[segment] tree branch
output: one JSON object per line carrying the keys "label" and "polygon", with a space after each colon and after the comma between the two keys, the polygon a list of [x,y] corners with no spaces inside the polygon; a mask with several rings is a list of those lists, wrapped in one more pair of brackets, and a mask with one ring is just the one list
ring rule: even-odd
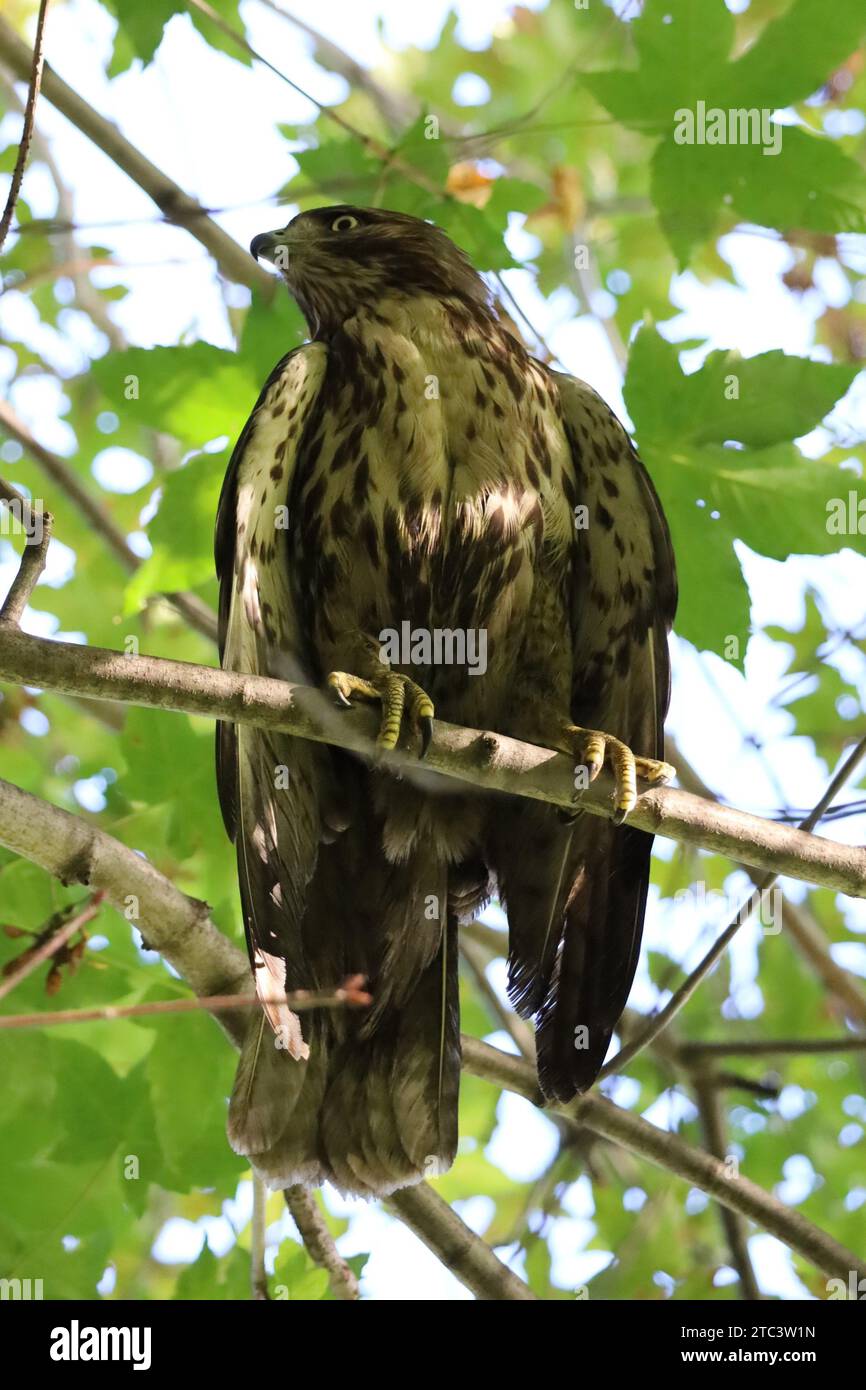
{"label": "tree branch", "polygon": [[44,30],[48,0],[40,0],[33,51],[30,66],[28,93],[20,142],[6,204],[0,222],[0,251],[4,245],[22,182],[33,131],[35,112],[43,71]]}
{"label": "tree branch", "polygon": [[[719,1092],[711,1075],[696,1067],[693,1084],[706,1149],[717,1160],[724,1162],[726,1155],[726,1139],[725,1118]],[[761,1296],[748,1248],[746,1225],[741,1215],[724,1204],[719,1203],[719,1215],[730,1252],[732,1264],[739,1277],[740,1297],[746,1301],[758,1301]]]}
{"label": "tree branch", "polygon": [[321,1212],[313,1192],[299,1184],[284,1190],[285,1201],[309,1255],[314,1262],[328,1273],[330,1288],[336,1299],[343,1301],[356,1301],[360,1299],[360,1290],[358,1280],[354,1272],[338,1250]]}
{"label": "tree branch", "polygon": [[[321,692],[264,677],[238,674],[189,663],[126,655],[102,649],[36,638],[16,631],[0,630],[0,679],[83,696],[188,712],[287,732],[316,741],[330,743],[377,759],[430,789],[434,772],[491,791],[506,792],[609,818],[613,815],[612,782],[606,772],[577,797],[574,790],[574,763],[568,756],[497,734],[437,722],[426,761],[404,752],[383,755],[374,749],[375,715],[366,709],[336,710]],[[707,801],[673,788],[645,789],[628,820],[633,826],[721,853],[770,872],[782,873],[856,896],[866,896],[866,851]]]}
{"label": "tree branch", "polygon": [[366,93],[389,126],[397,133],[417,116],[417,108],[412,98],[403,92],[390,90],[377,81],[373,75],[348,53],[303,20],[286,9],[276,0],[261,0],[264,5],[313,40],[313,56],[318,64],[340,75],[353,87]]}
{"label": "tree branch", "polygon": [[251,1298],[256,1301],[267,1301],[269,1297],[267,1277],[265,1266],[267,1189],[263,1179],[253,1172],[252,1176],[253,1200],[253,1207],[251,1219],[251,1241],[250,1264]]}
{"label": "tree branch", "polygon": [[17,628],[34,589],[44,570],[53,527],[53,518],[50,513],[42,512],[31,517],[27,538],[19,567],[0,609],[0,625],[7,625]]}
{"label": "tree branch", "polygon": [[[0,843],[44,869],[65,884],[82,882],[95,891],[102,890],[108,902],[141,931],[149,947],[158,951],[186,980],[195,993],[206,996],[245,993],[251,985],[247,956],[211,922],[206,904],[185,895],[142,856],[81,819],[0,779]],[[224,1031],[238,1046],[245,1036],[247,1021],[242,1011],[216,1014]]]}
{"label": "tree branch", "polygon": [[[256,993],[185,997],[169,1000],[149,1001],[132,1005],[63,1010],[42,1011],[25,1014],[0,1016],[0,1030],[37,1028],[147,1016],[177,1014],[206,1010],[216,1016],[226,1012],[260,1007],[260,1001]],[[351,1007],[365,1007],[372,1002],[372,997],[352,988],[343,987],[332,991],[292,991],[285,994],[284,999],[294,1012]],[[87,920],[96,914],[98,906],[86,914],[82,913],[62,934],[52,940],[52,950],[35,962],[33,968],[54,951]],[[10,991],[0,987],[0,998]]]}
{"label": "tree branch", "polygon": [[866,1035],[821,1039],[790,1039],[697,1041],[682,1043],[678,1049],[679,1056],[687,1063],[700,1057],[798,1055],[833,1054],[866,1050]]}
{"label": "tree branch", "polygon": [[[213,256],[222,273],[229,279],[257,290],[270,299],[275,289],[276,280],[257,265],[245,250],[208,216],[204,208],[153,164],[119,132],[116,126],[96,111],[46,63],[42,79],[42,91],[45,97],[98,147],[152,199],[168,221],[186,228]],[[16,77],[26,80],[31,64],[30,50],[5,19],[0,18],[0,59]]]}
{"label": "tree branch", "polygon": [[422,1183],[393,1193],[386,1203],[461,1283],[483,1300],[538,1300],[526,1284],[497,1258],[488,1245],[465,1225],[445,1200],[428,1184]]}
{"label": "tree branch", "polygon": [[0,984],[0,1000],[6,998],[17,986],[43,963],[54,956],[90,921],[100,913],[102,894],[98,891],[55,931],[50,931],[45,940],[41,940],[37,946],[27,951],[12,967]]}

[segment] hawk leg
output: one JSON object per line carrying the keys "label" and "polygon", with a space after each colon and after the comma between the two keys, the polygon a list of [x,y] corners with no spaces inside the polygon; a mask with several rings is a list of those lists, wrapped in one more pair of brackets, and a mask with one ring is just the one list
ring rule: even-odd
{"label": "hawk leg", "polygon": [[404,714],[411,729],[421,734],[421,759],[425,756],[432,736],[433,702],[422,688],[408,677],[391,671],[378,656],[366,655],[362,664],[367,673],[363,676],[342,671],[331,671],[326,678],[326,685],[336,693],[339,703],[344,707],[351,707],[352,698],[381,702],[382,714],[376,742],[378,747],[388,751],[395,748],[399,738]]}
{"label": "hawk leg", "polygon": [[596,779],[605,763],[609,764],[614,780],[615,824],[621,824],[634,807],[637,799],[636,780],[640,779],[653,785],[666,782],[675,775],[675,768],[663,761],[634,754],[626,744],[611,735],[596,730],[586,729],[566,721],[561,725],[559,735],[551,745],[575,757],[579,765],[585,768],[588,784]]}

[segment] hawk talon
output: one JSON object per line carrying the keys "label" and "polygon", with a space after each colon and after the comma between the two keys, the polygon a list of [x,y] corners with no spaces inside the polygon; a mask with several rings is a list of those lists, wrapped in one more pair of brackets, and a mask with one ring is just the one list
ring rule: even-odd
{"label": "hawk talon", "polygon": [[346,672],[333,671],[328,674],[325,684],[335,692],[340,708],[352,708],[351,696],[368,701],[379,701],[382,706],[382,715],[376,745],[381,752],[392,751],[399,740],[404,714],[408,715],[410,726],[420,732],[421,742],[420,760],[425,757],[432,738],[433,704],[426,692],[408,677],[393,672],[386,668],[372,680],[367,680]]}
{"label": "hawk talon", "polygon": [[611,735],[595,730],[588,730],[569,723],[564,726],[564,735],[570,746],[568,751],[576,753],[586,770],[589,783],[595,781],[605,762],[609,763],[614,779],[614,805],[613,824],[621,825],[634,808],[637,800],[637,778],[654,785],[670,780],[676,771],[666,762],[634,754],[625,743]]}
{"label": "hawk talon", "polygon": [[419,760],[425,760],[432,739],[433,731],[433,722],[431,716],[424,716],[420,718],[421,734],[421,748]]}

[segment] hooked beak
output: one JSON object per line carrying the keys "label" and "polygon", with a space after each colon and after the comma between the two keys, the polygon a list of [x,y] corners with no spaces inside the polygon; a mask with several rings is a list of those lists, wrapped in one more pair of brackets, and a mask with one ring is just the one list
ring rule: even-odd
{"label": "hooked beak", "polygon": [[283,244],[279,242],[278,233],[274,232],[267,232],[256,235],[250,243],[250,253],[257,260],[263,258],[273,262],[277,247]]}

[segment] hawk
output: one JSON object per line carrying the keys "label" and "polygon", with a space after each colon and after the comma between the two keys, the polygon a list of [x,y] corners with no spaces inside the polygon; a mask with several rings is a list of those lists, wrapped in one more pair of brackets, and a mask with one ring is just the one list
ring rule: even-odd
{"label": "hawk", "polygon": [[[229,1140],[274,1187],[330,1181],[345,1192],[380,1196],[448,1168],[456,1151],[460,1059],[456,926],[497,894],[509,918],[509,995],[520,1014],[535,1021],[540,1087],[562,1102],[593,1084],[624,1006],[639,956],[652,837],[622,822],[635,802],[635,777],[658,783],[672,773],[660,759],[669,692],[668,634],[676,604],[675,564],[659,499],[623,427],[592,388],[533,359],[498,317],[487,287],[464,253],[435,225],[402,213],[342,205],[300,213],[283,230],[254,237],[250,252],[275,264],[307,320],[310,339],[277,362],[232,453],[219,504],[214,547],[220,583],[220,647],[223,667],[315,686],[329,713],[357,699],[377,704],[383,749],[403,735],[425,751],[433,715],[565,752],[574,758],[577,786],[609,764],[616,784],[614,821],[516,798],[477,793],[424,770],[397,777],[371,759],[281,733],[224,723],[217,729],[217,773],[223,816],[237,852],[243,918],[262,1011],[252,1019],[229,1106]],[[284,991],[329,988],[354,974],[366,975],[374,1003],[366,1011],[289,1012]]]}

